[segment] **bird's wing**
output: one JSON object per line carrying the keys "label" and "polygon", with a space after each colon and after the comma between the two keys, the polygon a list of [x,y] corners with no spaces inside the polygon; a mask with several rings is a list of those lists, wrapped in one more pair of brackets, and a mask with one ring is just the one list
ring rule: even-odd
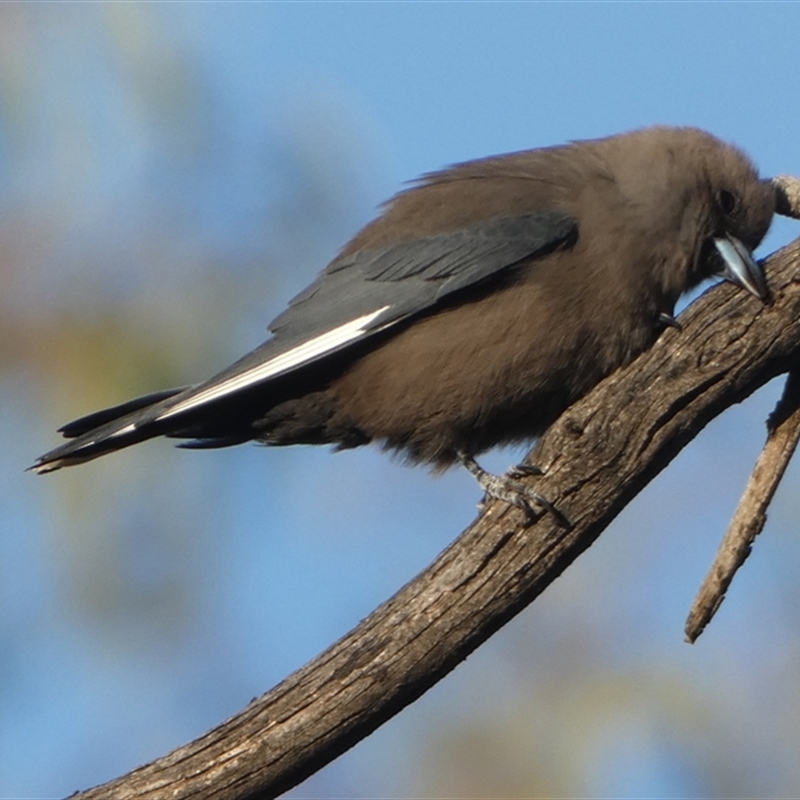
{"label": "bird's wing", "polygon": [[331,355],[432,307],[461,290],[474,286],[518,263],[547,253],[575,237],[577,224],[573,217],[554,211],[543,211],[526,215],[492,219],[451,232],[421,238],[372,250],[365,249],[333,261],[317,280],[290,302],[289,307],[270,324],[272,338],[209,380],[167,401],[155,420],[166,419],[265,382]]}
{"label": "bird's wing", "polygon": [[[324,359],[418,314],[434,308],[441,301],[489,279],[516,264],[539,257],[572,240],[577,236],[577,222],[571,217],[551,210],[520,216],[496,218],[453,231],[374,249],[364,249],[337,259],[271,323],[272,338],[202,384],[147,396],[82,418],[63,427],[60,432],[71,441],[47,453],[32,468],[41,473],[80,462],[156,435],[195,438],[192,419],[215,402],[239,399],[276,378]],[[212,438],[214,447],[250,439],[249,432]]]}

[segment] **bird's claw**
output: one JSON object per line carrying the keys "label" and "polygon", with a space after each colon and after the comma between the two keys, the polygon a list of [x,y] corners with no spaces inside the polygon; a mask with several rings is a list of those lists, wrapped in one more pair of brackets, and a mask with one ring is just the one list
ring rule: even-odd
{"label": "bird's claw", "polygon": [[522,478],[530,476],[539,476],[544,475],[544,470],[534,464],[521,463],[508,468],[507,476],[513,479]]}
{"label": "bird's claw", "polygon": [[525,514],[529,525],[535,522],[545,513],[550,513],[560,526],[570,530],[574,526],[552,503],[539,493],[517,483],[515,479],[544,474],[542,468],[529,464],[520,464],[511,468],[505,475],[496,475],[482,469],[470,455],[458,453],[459,460],[474,476],[486,494],[478,507],[482,507],[490,498],[501,500],[522,510]]}

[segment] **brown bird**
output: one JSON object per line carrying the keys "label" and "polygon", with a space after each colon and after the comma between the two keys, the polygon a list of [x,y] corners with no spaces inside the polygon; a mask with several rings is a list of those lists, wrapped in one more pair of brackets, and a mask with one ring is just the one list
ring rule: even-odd
{"label": "brown bird", "polygon": [[721,275],[763,300],[768,294],[763,274],[751,254],[768,230],[775,206],[774,190],[742,152],[703,131],[690,128],[655,127],[605,138],[469,161],[422,177],[413,187],[397,194],[270,326],[272,338],[206,382],[142,397],[69,423],[60,430],[70,441],[40,457],[32,469],[42,473],[85,461],[158,435],[186,439],[185,448],[221,447],[252,440],[272,445],[331,443],[339,450],[372,442],[438,469],[464,462],[491,494],[518,503],[520,494],[478,467],[473,457],[498,444],[524,441],[540,435],[560,413],[605,377],[649,347],[672,318],[678,296],[710,276]]}

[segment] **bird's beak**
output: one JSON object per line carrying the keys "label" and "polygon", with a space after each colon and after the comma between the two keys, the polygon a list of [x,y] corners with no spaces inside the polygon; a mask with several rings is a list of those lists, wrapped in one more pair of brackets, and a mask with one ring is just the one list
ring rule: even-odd
{"label": "bird's beak", "polygon": [[763,301],[767,301],[768,291],[763,271],[754,259],[751,253],[740,240],[730,235],[726,235],[722,237],[714,238],[713,242],[724,263],[722,275],[725,279],[746,290]]}

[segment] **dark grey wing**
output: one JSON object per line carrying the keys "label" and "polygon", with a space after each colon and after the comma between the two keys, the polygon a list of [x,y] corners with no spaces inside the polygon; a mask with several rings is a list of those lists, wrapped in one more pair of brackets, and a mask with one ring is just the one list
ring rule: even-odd
{"label": "dark grey wing", "polygon": [[575,219],[556,211],[543,211],[534,214],[493,219],[451,232],[417,239],[374,250],[363,250],[336,260],[308,287],[290,302],[289,307],[270,324],[269,328],[276,338],[289,342],[306,339],[381,308],[386,309],[369,323],[368,330],[383,329],[387,324],[428,309],[445,297],[461,289],[473,286],[518,262],[552,250],[572,237],[577,229]]}
{"label": "dark grey wing", "polygon": [[271,323],[272,338],[212,378],[196,386],[152,395],[83,418],[62,428],[62,433],[74,441],[43,456],[36,468],[43,471],[56,468],[70,458],[74,461],[160,433],[186,435],[174,425],[183,414],[245,391],[343,350],[418,313],[424,312],[460,290],[477,285],[517,263],[540,256],[573,239],[577,231],[575,219],[557,212],[545,211],[528,215],[493,219],[454,231],[372,250],[362,250],[334,261],[307,289],[292,300],[288,309]]}
{"label": "dark grey wing", "polygon": [[[271,323],[272,338],[212,378],[196,386],[149,395],[75,421],[61,429],[70,442],[42,456],[33,468],[41,473],[80,462],[159,434],[192,438],[195,434],[184,424],[193,412],[221,400],[231,399],[273,379],[326,358],[408,318],[431,309],[446,298],[489,279],[515,264],[541,256],[575,239],[578,230],[574,219],[558,212],[544,211],[528,215],[493,219],[454,231],[371,250],[362,250],[334,261],[307,289],[292,300],[288,309]],[[199,441],[200,446],[219,446],[251,438],[250,432],[229,437],[211,436],[209,443]]]}
{"label": "dark grey wing", "polygon": [[540,256],[575,238],[578,229],[574,218],[556,211],[544,211],[527,215],[493,219],[454,231],[372,250],[362,250],[334,261],[310,286],[291,301],[288,309],[271,322],[272,338],[211,379],[167,401],[154,420],[162,420],[228,396],[315,362],[365,339],[413,315],[429,310],[444,298],[486,280],[517,263]]}

